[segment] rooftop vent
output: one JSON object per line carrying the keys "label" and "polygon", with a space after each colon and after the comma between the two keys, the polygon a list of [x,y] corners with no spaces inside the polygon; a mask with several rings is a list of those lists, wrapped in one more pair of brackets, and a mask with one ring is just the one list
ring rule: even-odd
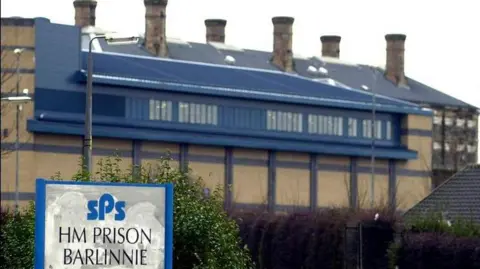
{"label": "rooftop vent", "polygon": [[361,85],[361,87],[362,89],[367,91],[371,89],[369,87],[365,85]]}
{"label": "rooftop vent", "polygon": [[323,75],[327,75],[328,74],[328,70],[327,69],[323,67],[319,67],[318,70],[319,73]]}
{"label": "rooftop vent", "polygon": [[224,60],[226,64],[230,65],[234,65],[236,61],[236,59],[232,56],[230,55],[226,55]]}
{"label": "rooftop vent", "polygon": [[333,86],[340,87],[346,89],[350,89],[352,88],[348,86],[335,80],[331,78],[317,78],[312,80],[314,80],[314,81]]}
{"label": "rooftop vent", "polygon": [[311,65],[309,67],[308,65],[307,72],[311,75],[317,75],[318,71],[319,70],[315,67]]}

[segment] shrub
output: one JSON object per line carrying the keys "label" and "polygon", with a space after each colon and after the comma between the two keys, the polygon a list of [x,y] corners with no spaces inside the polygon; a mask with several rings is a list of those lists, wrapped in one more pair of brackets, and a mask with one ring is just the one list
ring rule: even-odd
{"label": "shrub", "polygon": [[436,269],[436,268],[453,269],[461,268],[468,269],[480,268],[480,238],[475,238],[457,237],[450,235],[434,233],[419,233],[411,234],[411,233],[404,236],[401,244],[398,248],[398,260],[397,265],[401,268]]}
{"label": "shrub", "polygon": [[[246,269],[251,267],[248,251],[242,247],[237,224],[229,218],[223,209],[222,191],[218,188],[207,198],[204,194],[204,185],[201,179],[192,178],[188,174],[170,167],[168,158],[164,158],[155,164],[126,170],[120,169],[120,158],[106,158],[99,161],[95,174],[90,177],[82,168],[71,179],[75,181],[95,181],[141,183],[174,183],[174,269],[214,269],[221,268]],[[2,248],[4,238],[10,238],[9,245],[2,249],[1,258],[2,269],[32,269],[33,251],[33,234],[34,218],[33,209],[25,212],[21,218],[9,218],[6,225],[2,225]],[[63,177],[58,173],[51,179],[60,181]],[[22,262],[14,262],[19,257],[26,257]]]}
{"label": "shrub", "polygon": [[23,212],[16,213],[9,210],[1,210],[0,229],[0,269],[14,269],[33,268],[34,249],[34,231],[35,227],[34,218],[34,208],[33,203]]}

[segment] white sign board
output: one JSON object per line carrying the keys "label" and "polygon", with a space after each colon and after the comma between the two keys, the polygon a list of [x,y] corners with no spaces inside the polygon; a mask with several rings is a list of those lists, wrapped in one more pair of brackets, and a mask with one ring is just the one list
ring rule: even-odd
{"label": "white sign board", "polygon": [[173,186],[169,184],[137,184],[117,183],[49,181],[37,178],[36,194],[35,269],[98,269],[102,268],[123,269],[131,268],[138,269],[172,269],[173,235]]}

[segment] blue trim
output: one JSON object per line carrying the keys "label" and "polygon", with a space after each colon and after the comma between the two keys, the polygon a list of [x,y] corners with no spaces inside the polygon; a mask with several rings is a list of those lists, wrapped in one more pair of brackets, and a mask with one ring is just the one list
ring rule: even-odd
{"label": "blue trim", "polygon": [[[285,151],[319,153],[337,155],[369,157],[370,153],[366,147],[326,143],[309,143],[301,141],[288,141],[281,139],[267,139],[255,138],[245,139],[245,137],[235,136],[217,135],[213,134],[207,135],[198,135],[198,133],[185,132],[181,132],[174,130],[166,130],[160,131],[101,126],[94,124],[93,131],[93,135],[98,137],[162,141],[166,141],[178,143],[187,143],[203,145],[229,146],[260,149],[267,149]],[[29,132],[48,133],[78,135],[83,135],[83,124],[74,124],[56,123],[44,121],[29,120],[27,127]],[[406,149],[404,147],[388,148],[382,148],[378,147],[376,153],[377,158],[408,159],[417,159],[417,152]]]}
{"label": "blue trim", "polygon": [[0,46],[2,51],[5,50],[12,50],[12,51],[16,49],[23,49],[29,51],[34,51],[35,49],[35,47],[34,46],[30,46],[14,45],[2,45]]}
{"label": "blue trim", "polygon": [[138,140],[132,140],[132,164],[133,166],[137,166],[141,165],[141,151],[142,141]]}
{"label": "blue trim", "polygon": [[[30,201],[35,200],[35,193],[33,192],[19,192],[19,200],[22,201]],[[0,200],[15,200],[15,192],[1,192],[0,197],[1,197]]]}
{"label": "blue trim", "polygon": [[4,26],[23,27],[33,27],[36,19],[28,18],[15,17],[11,17],[9,18],[1,18],[1,25]]}
{"label": "blue trim", "polygon": [[318,205],[318,190],[317,192],[318,186],[318,162],[317,155],[315,154],[310,154],[310,161],[309,165],[310,171],[310,208],[312,211],[316,209]]}
{"label": "blue trim", "polygon": [[[93,78],[93,83],[101,85],[107,85],[158,90],[173,92],[207,95],[210,96],[223,96],[225,97],[278,102],[305,105],[324,106],[336,108],[342,108],[364,110],[370,111],[373,106],[369,103],[365,103],[358,101],[347,101],[312,97],[293,94],[289,95],[263,91],[248,90],[237,88],[231,88],[215,86],[198,85],[179,82],[170,82],[158,80],[154,80],[133,78],[123,76],[107,75],[96,73]],[[412,105],[410,109],[406,106],[382,105],[378,104],[376,108],[378,112],[387,112],[411,114],[426,115],[434,115],[431,111],[422,110]]]}
{"label": "blue trim", "polygon": [[433,133],[433,131],[432,130],[414,129],[402,129],[401,131],[401,135],[410,135],[414,136],[431,137]]}
{"label": "blue trim", "polygon": [[231,207],[232,203],[232,198],[233,176],[233,149],[230,147],[226,147],[225,150],[225,161],[224,159],[225,165],[225,169],[224,188],[225,204],[225,208],[228,209]]}
{"label": "blue trim", "polygon": [[174,188],[173,184],[166,184],[165,189],[166,194],[165,199],[166,199],[165,204],[165,230],[166,234],[165,241],[165,269],[173,269],[173,234],[174,212]]}
{"label": "blue trim", "polygon": [[[44,152],[70,154],[78,154],[80,158],[81,146],[61,146],[40,144],[20,143],[20,151],[27,151]],[[97,156],[101,156],[110,157],[115,155],[128,157],[132,157],[132,151],[128,150],[119,150],[101,148],[97,148],[92,152]],[[209,163],[224,164],[225,160],[224,157],[204,155],[189,154],[188,157],[190,161]],[[243,158],[232,158],[232,165],[243,165],[265,167],[269,165],[267,160]],[[325,163],[321,163],[317,165],[319,170],[338,172],[350,172],[351,168],[350,165],[333,164]],[[396,168],[396,174],[399,176],[422,177],[428,177],[432,174],[427,171],[412,170],[406,169]],[[310,169],[309,163],[295,162],[277,161],[275,166],[285,168]],[[140,159],[159,159],[166,156],[168,152],[156,152],[140,151],[139,154]],[[9,142],[0,144],[2,149],[13,149],[14,143]],[[388,169],[380,167],[376,169],[376,174],[388,175]],[[370,173],[370,167],[365,166],[363,167],[358,167],[356,172],[361,171],[363,173]],[[178,152],[171,152],[170,157],[174,160],[179,161],[180,157]],[[26,198],[23,200],[30,200],[34,198]],[[7,193],[2,193],[2,195],[7,195]]]}
{"label": "blue trim", "polygon": [[188,144],[180,144],[179,149],[180,150],[179,157],[179,166],[181,171],[187,172],[188,170],[188,164],[189,160],[188,151]]}
{"label": "blue trim", "polygon": [[396,167],[396,162],[393,160],[388,160],[388,188],[389,206],[391,210],[395,210],[396,208],[396,196],[397,192]]}
{"label": "blue trim", "polygon": [[[229,115],[221,114],[219,109],[218,120],[220,125],[215,126],[204,124],[196,124],[182,123],[171,121],[147,120],[97,115],[95,115],[92,123],[107,126],[126,128],[141,128],[154,130],[171,129],[188,132],[204,133],[211,134],[234,135],[258,138],[278,138],[295,140],[309,142],[323,142],[347,144],[360,145],[371,145],[371,138],[365,138],[361,137],[361,125],[358,129],[358,137],[353,137],[346,135],[341,136],[329,135],[320,135],[308,133],[308,128],[304,128],[304,132],[285,132],[262,129],[255,129],[238,126],[221,126],[222,121],[233,121]],[[77,123],[84,124],[84,115],[79,113],[71,113],[37,110],[35,111],[35,119],[42,121],[60,123]],[[396,140],[380,140],[376,139],[376,145],[382,147],[392,147],[400,145],[400,139]],[[174,119],[178,117],[178,111],[173,111]],[[267,122],[266,117],[263,122]]]}
{"label": "blue trim", "polygon": [[350,159],[350,189],[349,200],[349,204],[352,209],[354,209],[358,208],[358,167],[357,158],[353,157],[351,158]]}
{"label": "blue trim", "polygon": [[44,269],[45,260],[45,240],[46,204],[46,181],[43,179],[36,179],[36,183],[35,214],[35,254],[34,263],[35,269]]}
{"label": "blue trim", "polygon": [[274,211],[276,207],[276,152],[271,150],[268,153],[268,208],[270,212],[274,212]]}
{"label": "blue trim", "polygon": [[[35,69],[33,68],[20,68],[18,72],[22,74],[35,74]],[[17,72],[16,68],[2,68],[0,69],[1,73],[15,73]]]}

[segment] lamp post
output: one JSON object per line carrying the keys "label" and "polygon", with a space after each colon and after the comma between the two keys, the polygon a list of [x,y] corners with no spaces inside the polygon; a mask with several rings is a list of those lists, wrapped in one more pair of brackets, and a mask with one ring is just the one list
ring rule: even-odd
{"label": "lamp post", "polygon": [[19,134],[20,130],[19,126],[20,116],[20,112],[22,108],[22,104],[30,102],[32,99],[28,94],[28,89],[23,90],[24,95],[20,95],[18,88],[19,84],[17,81],[17,91],[16,95],[3,97],[1,99],[2,102],[6,102],[11,103],[16,105],[16,119],[15,128],[16,132],[15,147],[14,146],[16,156],[15,161],[16,165],[15,172],[15,212],[18,213],[19,201],[19,186],[20,180],[19,176],[20,164],[19,160],[20,138]]}
{"label": "lamp post", "polygon": [[133,36],[127,37],[117,37],[112,34],[106,34],[104,35],[99,35],[95,36],[90,39],[89,44],[87,67],[87,82],[85,106],[85,126],[83,146],[83,164],[84,170],[90,174],[92,173],[92,115],[93,101],[92,103],[93,95],[93,58],[92,49],[93,41],[100,39],[105,39],[107,43],[112,45],[119,44],[132,44],[138,42],[138,37]]}
{"label": "lamp post", "polygon": [[376,125],[376,94],[375,90],[377,79],[376,72],[377,71],[373,70],[373,83],[371,91],[372,95],[372,124],[371,128],[372,132],[371,155],[371,169],[370,190],[371,188],[370,195],[370,207],[373,209],[375,205],[375,166],[376,158],[375,154],[376,138],[376,134],[377,130]]}
{"label": "lamp post", "polygon": [[22,104],[30,102],[32,99],[28,94],[28,89],[23,89],[23,95],[20,94],[20,58],[24,50],[18,48],[13,51],[16,57],[16,70],[15,72],[16,76],[16,80],[15,95],[12,95],[1,97],[1,101],[10,103],[16,105],[15,126],[16,137],[15,140],[15,161],[16,165],[15,172],[15,212],[18,213],[19,203],[19,186],[20,180],[19,176],[20,166],[19,156],[20,142],[20,130],[19,126],[20,118],[20,112],[22,108]]}

